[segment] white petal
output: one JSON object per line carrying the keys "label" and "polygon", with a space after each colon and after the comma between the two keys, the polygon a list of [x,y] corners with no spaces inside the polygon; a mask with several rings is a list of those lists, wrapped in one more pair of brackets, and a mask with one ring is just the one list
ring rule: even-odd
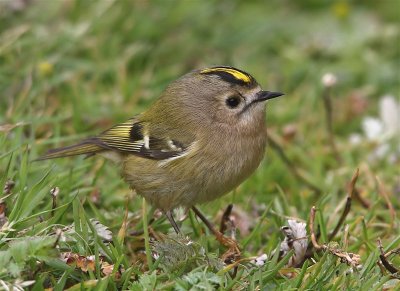
{"label": "white petal", "polygon": [[263,253],[265,254],[263,254],[256,259],[259,260],[266,261],[268,258],[267,254]]}
{"label": "white petal", "polygon": [[326,87],[333,87],[337,82],[337,76],[332,73],[327,73],[322,76],[322,84]]}
{"label": "white petal", "polygon": [[385,136],[392,136],[396,134],[399,134],[400,130],[400,105],[396,101],[394,96],[388,95],[384,95],[380,100],[379,105],[380,113],[380,117],[382,121],[384,126]]}
{"label": "white petal", "polygon": [[376,141],[380,139],[383,133],[383,125],[382,121],[376,118],[368,117],[367,117],[363,119],[362,123],[362,127],[365,134],[368,140],[372,141]]}
{"label": "white petal", "polygon": [[255,265],[260,267],[264,265],[266,263],[263,261],[257,261],[256,259]]}
{"label": "white petal", "polygon": [[360,134],[354,133],[350,135],[349,139],[349,143],[353,145],[360,145],[362,142],[362,136]]}

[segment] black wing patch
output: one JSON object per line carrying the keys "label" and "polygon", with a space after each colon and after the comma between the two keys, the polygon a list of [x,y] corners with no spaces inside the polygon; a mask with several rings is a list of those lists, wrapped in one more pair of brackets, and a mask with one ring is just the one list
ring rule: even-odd
{"label": "black wing patch", "polygon": [[129,133],[131,141],[143,140],[144,137],[142,131],[143,133],[143,127],[139,124],[141,123],[134,123],[131,128]]}
{"label": "black wing patch", "polygon": [[105,149],[114,150],[118,151],[122,153],[132,154],[146,158],[160,160],[178,156],[184,152],[187,147],[182,144],[182,143],[165,138],[151,136],[151,132],[145,132],[146,125],[141,123],[133,119],[131,119],[126,122],[119,124],[105,131],[98,136],[90,139],[91,143],[95,144]]}

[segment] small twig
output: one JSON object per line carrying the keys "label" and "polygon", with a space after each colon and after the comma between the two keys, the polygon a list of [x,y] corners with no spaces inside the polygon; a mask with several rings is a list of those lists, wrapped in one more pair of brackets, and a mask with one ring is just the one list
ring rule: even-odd
{"label": "small twig", "polygon": [[55,210],[57,206],[57,195],[58,195],[60,190],[59,187],[55,187],[50,190],[50,193],[52,197],[52,208],[51,215],[53,218]]}
{"label": "small twig", "polygon": [[344,262],[353,267],[356,267],[361,264],[360,263],[361,259],[360,260],[360,255],[353,253],[349,253],[342,250],[338,248],[330,247],[328,245],[327,249],[330,253],[338,257]]}
{"label": "small twig", "polygon": [[332,103],[330,91],[330,87],[326,86],[325,87],[323,95],[324,106],[326,114],[326,124],[328,133],[329,141],[330,146],[334,155],[336,159],[340,164],[342,163],[342,159],[337,148],[335,141],[335,136],[333,130],[333,120],[332,107]]}
{"label": "small twig", "polygon": [[324,248],[324,246],[319,245],[316,238],[314,230],[314,224],[315,220],[316,208],[315,206],[312,206],[310,214],[309,229],[310,227],[311,240],[313,245],[315,249],[320,250]]}
{"label": "small twig", "polygon": [[395,274],[399,272],[399,270],[390,263],[386,258],[386,256],[383,249],[382,243],[380,238],[378,238],[378,241],[377,241],[380,252],[381,253],[379,257],[381,261],[381,262],[386,269],[387,270],[392,274]]}
{"label": "small twig", "polygon": [[393,254],[399,254],[400,256],[400,248],[396,248],[396,249],[389,251],[385,254],[385,256],[386,258]]}
{"label": "small twig", "polygon": [[266,135],[271,146],[286,165],[291,173],[299,180],[305,184],[314,191],[318,194],[322,194],[322,190],[318,187],[309,181],[299,172],[297,168],[294,164],[287,156],[277,140],[270,134]]}
{"label": "small twig", "polygon": [[380,269],[381,273],[383,274],[387,273],[385,271],[386,269],[385,268],[379,260],[377,263],[377,264]]}
{"label": "small twig", "polygon": [[314,225],[316,209],[314,205],[311,209],[310,216],[310,220],[309,224],[312,244],[316,250],[322,250],[327,251],[334,255],[338,257],[344,262],[353,267],[359,266],[360,262],[360,257],[358,254],[350,253],[344,251],[337,247],[332,246],[328,245],[319,245],[316,239],[314,231]]}
{"label": "small twig", "polygon": [[334,237],[335,237],[346,218],[351,209],[352,199],[353,196],[355,191],[355,185],[357,181],[359,174],[359,169],[357,168],[355,173],[354,173],[350,183],[346,201],[345,207],[343,212],[336,226],[328,238],[330,242]]}
{"label": "small twig", "polygon": [[232,224],[232,222],[230,218],[231,212],[232,214],[233,204],[229,204],[226,208],[221,218],[220,228],[220,232],[223,233],[225,232],[228,226],[228,225]]}

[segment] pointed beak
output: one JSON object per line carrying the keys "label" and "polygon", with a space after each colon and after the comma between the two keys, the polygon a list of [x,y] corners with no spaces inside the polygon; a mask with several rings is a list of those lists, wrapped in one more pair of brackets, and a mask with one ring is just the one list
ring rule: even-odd
{"label": "pointed beak", "polygon": [[261,91],[257,93],[257,98],[253,101],[258,102],[260,102],[275,98],[281,96],[285,94],[283,93],[277,92],[265,91]]}

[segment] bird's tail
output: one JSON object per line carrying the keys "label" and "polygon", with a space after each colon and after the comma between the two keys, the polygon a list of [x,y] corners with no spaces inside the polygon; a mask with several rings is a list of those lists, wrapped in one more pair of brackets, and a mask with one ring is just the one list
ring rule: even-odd
{"label": "bird's tail", "polygon": [[81,143],[65,147],[58,148],[49,150],[49,151],[42,156],[35,160],[38,160],[36,161],[43,160],[57,158],[72,156],[85,154],[86,155],[90,156],[95,154],[104,150],[105,149],[89,140],[86,140],[82,142]]}

